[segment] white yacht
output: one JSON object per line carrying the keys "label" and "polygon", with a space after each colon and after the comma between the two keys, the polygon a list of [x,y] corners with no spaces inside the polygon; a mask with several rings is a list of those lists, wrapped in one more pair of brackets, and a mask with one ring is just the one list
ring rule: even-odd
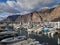
{"label": "white yacht", "polygon": [[8,43],[9,41],[9,43],[13,42],[11,43],[23,40],[27,37],[23,36],[18,36],[16,37],[7,38],[0,41],[3,42]]}

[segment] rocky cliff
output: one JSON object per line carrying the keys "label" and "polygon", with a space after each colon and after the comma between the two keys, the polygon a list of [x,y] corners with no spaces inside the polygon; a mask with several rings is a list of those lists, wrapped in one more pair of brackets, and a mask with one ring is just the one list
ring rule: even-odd
{"label": "rocky cliff", "polygon": [[43,21],[52,21],[60,19],[60,6],[59,4],[56,8],[48,9],[42,9],[42,10],[37,12],[33,12],[29,14],[23,15],[19,15],[13,16],[15,15],[7,17],[6,21],[12,21],[17,22],[28,23],[28,22],[31,23],[37,23]]}
{"label": "rocky cliff", "polygon": [[44,17],[46,19],[44,20],[53,21],[58,21],[59,20],[60,22],[59,17],[60,19],[60,5],[58,5],[48,16]]}
{"label": "rocky cliff", "polygon": [[55,9],[53,8],[51,9],[42,9],[42,10],[38,12],[34,12],[29,14],[19,16],[15,21],[18,22],[24,22],[37,23],[45,20],[43,19],[47,17],[45,16],[49,16],[49,14]]}

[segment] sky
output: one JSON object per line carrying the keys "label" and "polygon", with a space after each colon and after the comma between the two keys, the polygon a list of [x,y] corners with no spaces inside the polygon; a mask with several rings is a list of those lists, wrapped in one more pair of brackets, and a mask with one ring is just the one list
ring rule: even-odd
{"label": "sky", "polygon": [[[2,16],[4,18],[4,16],[6,17],[13,14],[20,14],[20,15],[23,15],[34,11],[38,11],[44,8],[53,8],[53,7],[56,7],[58,5],[58,3],[60,3],[60,0],[0,0],[0,20]],[[3,15],[4,15],[4,16]]]}

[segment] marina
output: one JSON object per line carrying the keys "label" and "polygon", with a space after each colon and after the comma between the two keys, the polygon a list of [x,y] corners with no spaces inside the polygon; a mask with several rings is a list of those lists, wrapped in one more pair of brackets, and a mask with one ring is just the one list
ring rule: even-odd
{"label": "marina", "polygon": [[[37,25],[33,26],[33,28],[31,28],[28,26],[26,25],[25,28],[19,28],[18,29],[14,31],[14,30],[2,30],[2,31],[0,31],[1,33],[0,33],[0,36],[1,38],[0,38],[1,40],[0,40],[0,44],[3,45],[5,44],[5,45],[15,45],[15,44],[18,44],[19,45],[19,44],[22,45],[21,42],[24,42],[23,45],[24,45],[24,43],[27,43],[27,45],[28,45],[28,43],[23,40],[28,40],[29,38],[31,38],[31,40],[36,40],[30,43],[29,43],[29,45],[32,44],[35,45],[35,43],[38,43],[38,44],[36,44],[36,45],[58,45],[60,43],[60,38],[58,37],[58,33],[60,33],[59,30],[60,30],[59,27],[57,27],[58,25],[55,25],[56,23],[54,24],[54,28],[53,25],[48,26],[47,23],[41,26],[41,25],[39,25],[37,24]],[[52,24],[53,22],[49,22],[49,25],[51,23]],[[58,22],[57,24],[59,24]],[[26,28],[26,27],[28,27]],[[38,25],[38,26],[37,26]],[[38,27],[38,28],[37,28]],[[41,28],[40,27],[41,27]],[[8,28],[7,28],[8,29]],[[60,34],[59,34],[60,35]],[[33,43],[34,42],[34,43]]]}
{"label": "marina", "polygon": [[60,0],[0,0],[0,45],[60,45]]}

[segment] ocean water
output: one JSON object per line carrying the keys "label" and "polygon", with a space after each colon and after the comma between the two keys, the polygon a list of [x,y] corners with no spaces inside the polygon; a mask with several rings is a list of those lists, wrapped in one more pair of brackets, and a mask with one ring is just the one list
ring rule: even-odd
{"label": "ocean water", "polygon": [[44,43],[48,43],[48,45],[58,45],[58,40],[57,42],[58,38],[57,36],[52,37],[54,38],[49,38],[49,37],[44,35],[40,36],[35,35],[31,34],[30,37],[37,40],[38,41],[42,44]]}

